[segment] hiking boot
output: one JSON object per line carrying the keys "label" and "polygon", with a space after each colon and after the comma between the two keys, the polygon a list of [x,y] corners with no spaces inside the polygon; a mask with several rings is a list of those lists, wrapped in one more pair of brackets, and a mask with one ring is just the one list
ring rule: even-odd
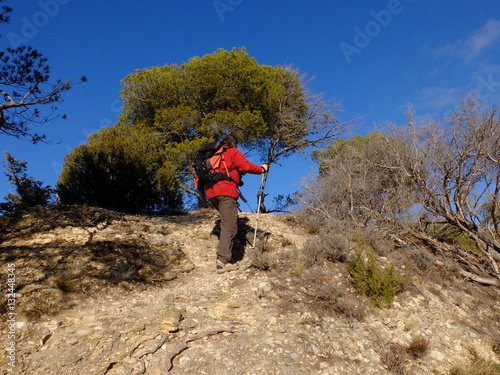
{"label": "hiking boot", "polygon": [[229,263],[223,263],[219,260],[217,260],[216,265],[217,273],[219,274],[227,272],[234,271],[239,269],[239,267],[237,264]]}

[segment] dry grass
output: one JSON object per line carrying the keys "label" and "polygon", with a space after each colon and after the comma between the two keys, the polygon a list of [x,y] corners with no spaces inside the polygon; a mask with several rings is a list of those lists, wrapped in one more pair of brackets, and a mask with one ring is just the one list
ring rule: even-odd
{"label": "dry grass", "polygon": [[428,351],[430,346],[429,341],[428,339],[420,335],[418,335],[414,337],[413,336],[412,340],[407,348],[407,352],[410,356],[411,358],[416,359],[422,358]]}
{"label": "dry grass", "polygon": [[320,263],[326,259],[327,260],[333,262],[344,262],[348,260],[350,253],[350,242],[346,237],[340,234],[332,233],[323,233],[306,242],[303,249],[303,255],[306,260],[307,264],[312,265],[316,263]]}
{"label": "dry grass", "polygon": [[389,345],[387,350],[381,353],[380,357],[381,361],[387,369],[389,371],[394,374],[401,375],[407,374],[405,369],[406,363],[409,359],[407,350],[404,346],[400,344],[393,343]]}
{"label": "dry grass", "polygon": [[264,271],[269,270],[272,264],[272,260],[270,255],[269,254],[264,252],[257,249],[255,249],[251,254],[250,258],[251,260],[251,266],[259,270],[263,270]]}
{"label": "dry grass", "polygon": [[427,353],[430,347],[428,339],[419,335],[412,338],[412,341],[406,346],[399,343],[383,343],[380,348],[379,352],[381,361],[388,371],[397,375],[404,375],[408,374],[407,364],[412,360],[416,360],[424,357]]}
{"label": "dry grass", "polygon": [[450,375],[500,375],[500,364],[496,364],[496,363],[479,358],[475,358],[471,363],[464,365],[454,367],[450,372]]}
{"label": "dry grass", "polygon": [[[330,316],[341,317],[351,321],[363,321],[372,307],[369,298],[355,293],[348,282],[344,282],[349,278],[345,264],[337,263],[338,264],[326,263],[310,267],[306,267],[300,259],[288,263],[288,267],[282,266],[278,275],[287,275],[289,280],[287,284],[280,282],[275,284],[275,288],[281,298],[281,309],[286,310],[296,310],[299,303],[301,308],[314,313],[319,319]],[[343,284],[338,285],[338,280],[344,280]],[[283,280],[282,276],[278,279]]]}

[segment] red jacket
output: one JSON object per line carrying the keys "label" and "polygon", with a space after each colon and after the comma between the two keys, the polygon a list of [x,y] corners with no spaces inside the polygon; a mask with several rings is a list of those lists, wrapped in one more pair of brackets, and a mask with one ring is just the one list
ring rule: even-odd
{"label": "red jacket", "polygon": [[232,181],[223,180],[218,182],[212,187],[206,190],[206,195],[208,199],[210,199],[216,196],[228,196],[237,199],[239,196],[238,187],[242,185],[241,179],[241,175],[246,173],[257,174],[262,174],[262,168],[260,165],[256,165],[248,161],[241,151],[236,148],[226,148],[222,154],[223,162],[221,163],[220,172],[227,173],[228,170]]}

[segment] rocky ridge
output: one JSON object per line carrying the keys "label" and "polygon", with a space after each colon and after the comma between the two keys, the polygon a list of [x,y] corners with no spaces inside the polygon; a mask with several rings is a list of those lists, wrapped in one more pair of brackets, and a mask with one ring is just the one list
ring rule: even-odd
{"label": "rocky ridge", "polygon": [[[322,311],[321,298],[311,298],[307,283],[327,274],[332,285],[355,305],[366,303],[362,298],[353,294],[351,282],[342,265],[336,264],[299,272],[298,251],[311,236],[283,215],[264,214],[259,217],[260,239],[255,250],[246,245],[240,270],[220,275],[215,273],[215,249],[217,245],[217,214],[213,211],[200,211],[181,216],[160,216],[124,215],[92,207],[61,207],[35,209],[16,222],[3,223],[4,235],[0,247],[2,284],[7,292],[8,266],[15,264],[16,289],[15,302],[15,367],[9,366],[8,349],[0,361],[0,373],[33,375],[202,374],[256,374],[448,374],[452,366],[472,360],[475,355],[494,362],[500,362],[497,344],[500,337],[500,311],[498,290],[464,282],[458,289],[420,279],[412,281],[412,287],[399,294],[390,310],[365,307],[368,312],[359,320],[350,315]],[[398,359],[398,349],[407,347],[415,337],[425,337],[429,346],[421,357]],[[7,349],[6,337],[12,329],[8,323],[8,296],[6,291],[2,309],[2,336]],[[261,249],[274,265],[267,270],[249,267]],[[254,215],[241,213],[242,228],[252,230]]]}

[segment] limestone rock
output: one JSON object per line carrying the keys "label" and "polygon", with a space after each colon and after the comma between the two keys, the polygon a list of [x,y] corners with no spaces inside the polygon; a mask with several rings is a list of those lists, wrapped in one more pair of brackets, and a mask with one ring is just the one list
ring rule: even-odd
{"label": "limestone rock", "polygon": [[[85,374],[90,375],[134,374],[159,375],[165,373],[171,364],[176,375],[272,374],[277,375],[329,374],[390,375],[387,362],[398,348],[407,348],[416,337],[427,338],[429,347],[421,359],[408,359],[407,371],[413,374],[449,373],[450,368],[472,358],[471,349],[487,360],[498,362],[498,338],[494,334],[500,331],[499,291],[472,285],[455,292],[422,280],[415,289],[398,295],[393,308],[380,310],[369,308],[355,292],[342,264],[330,263],[327,275],[333,288],[314,293],[310,284],[319,280],[318,273],[299,275],[289,265],[296,261],[297,251],[312,235],[293,225],[284,215],[261,214],[258,227],[266,232],[266,250],[276,261],[267,272],[251,266],[250,251],[242,236],[240,243],[243,261],[248,261],[249,268],[220,275],[215,272],[218,215],[215,211],[203,210],[177,216],[124,215],[95,207],[57,206],[30,211],[19,221],[7,224],[0,245],[0,275],[7,275],[7,264],[15,262],[17,271],[16,322],[12,325],[16,340],[17,371],[25,375]],[[240,213],[242,228],[251,227],[253,215]],[[9,373],[8,360],[0,357],[0,373]],[[7,337],[10,328],[4,323],[1,336]]]}

